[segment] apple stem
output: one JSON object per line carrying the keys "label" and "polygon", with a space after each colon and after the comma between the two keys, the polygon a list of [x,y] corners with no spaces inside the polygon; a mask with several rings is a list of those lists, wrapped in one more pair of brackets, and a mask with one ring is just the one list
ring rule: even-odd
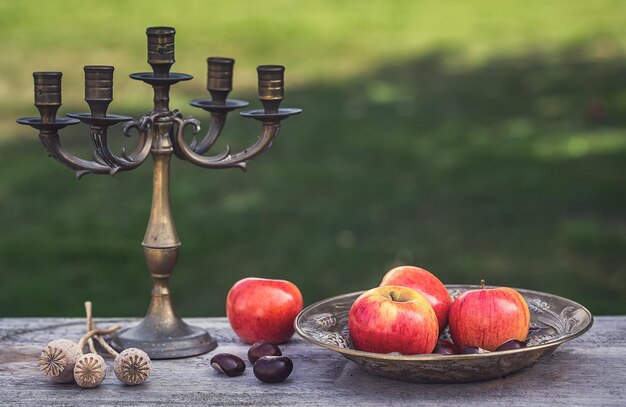
{"label": "apple stem", "polygon": [[396,297],[396,293],[392,291],[389,294],[393,302],[394,301],[398,301],[398,298]]}
{"label": "apple stem", "polygon": [[486,283],[484,279],[481,279],[480,281],[481,289],[485,289],[485,287]]}

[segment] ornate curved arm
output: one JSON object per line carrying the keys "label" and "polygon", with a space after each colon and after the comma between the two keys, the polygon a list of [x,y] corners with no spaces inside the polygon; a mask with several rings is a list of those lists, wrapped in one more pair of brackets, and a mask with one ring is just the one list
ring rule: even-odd
{"label": "ornate curved arm", "polygon": [[[210,150],[213,146],[222,132],[222,130],[226,121],[226,111],[222,112],[211,112],[211,123],[209,123],[209,130],[200,143],[195,137],[188,146],[195,152],[199,154],[203,154]],[[183,114],[177,109],[172,110],[172,119],[179,119],[183,120]],[[182,159],[185,158],[177,153],[179,152],[175,149],[176,156]]]}
{"label": "ornate curved arm", "polygon": [[123,128],[123,133],[126,137],[130,137],[130,130],[134,128],[138,129],[138,134],[139,140],[136,148],[129,154],[122,148],[121,158],[111,152],[108,146],[108,126],[91,126],[90,131],[91,138],[95,149],[95,159],[111,167],[111,175],[115,174],[119,171],[130,170],[136,168],[144,162],[150,153],[153,139],[148,136],[148,129],[151,123],[151,116],[143,116],[142,118],[126,122]]}
{"label": "ornate curved arm", "polygon": [[263,128],[261,134],[253,145],[236,154],[230,155],[220,162],[226,165],[230,163],[244,163],[253,158],[259,155],[269,148],[271,147],[274,138],[277,136],[280,129],[280,124],[276,121],[271,123],[263,123]]}
{"label": "ornate curved arm", "polygon": [[230,154],[230,149],[228,146],[226,152],[217,156],[208,157],[197,153],[188,145],[184,141],[184,131],[187,125],[194,125],[194,133],[198,133],[200,126],[199,121],[193,118],[184,119],[174,118],[178,128],[174,139],[174,143],[184,159],[196,165],[207,168],[227,168],[238,167],[245,171],[247,161],[260,154],[268,148],[278,133],[281,124],[275,122],[263,124],[263,131],[261,135],[253,145],[236,154]]}
{"label": "ornate curved arm", "polygon": [[135,128],[138,132],[138,143],[136,149],[128,155],[124,149],[122,149],[121,156],[128,161],[135,163],[137,163],[134,168],[142,163],[149,156],[152,144],[152,138],[148,136],[148,131],[152,124],[152,119],[149,115],[145,115],[140,118],[125,123],[123,127],[123,134],[127,137],[131,137],[130,131]]}
{"label": "ornate curved arm", "polygon": [[200,131],[200,122],[196,119],[191,117],[186,119],[176,115],[173,120],[176,125],[175,133],[172,138],[172,144],[175,152],[179,158],[188,161],[205,168],[221,168],[238,167],[245,171],[245,164],[224,166],[219,164],[221,161],[230,155],[230,146],[227,145],[225,150],[223,153],[213,156],[206,156],[196,153],[191,146],[194,142],[189,145],[184,141],[184,132],[186,127],[190,125],[194,125],[194,129],[193,133],[196,134]]}
{"label": "ornate curved arm", "polygon": [[92,126],[90,129],[90,135],[95,151],[94,159],[103,163],[110,167],[113,173],[119,171],[119,166],[117,163],[121,160],[111,153],[108,147],[107,135],[108,131],[108,127],[100,127]]}
{"label": "ornate curved arm", "polygon": [[219,137],[224,127],[226,120],[226,113],[220,112],[213,112],[210,119],[209,128],[204,138],[198,143],[196,143],[196,139],[191,143],[189,147],[196,153],[202,155],[208,151],[215,143]]}
{"label": "ornate curved arm", "polygon": [[111,168],[105,164],[92,161],[84,160],[75,156],[68,152],[63,148],[57,131],[41,130],[39,136],[41,142],[48,152],[50,156],[62,164],[71,169],[76,171],[76,176],[78,180],[84,175],[91,173],[98,174],[111,174]]}

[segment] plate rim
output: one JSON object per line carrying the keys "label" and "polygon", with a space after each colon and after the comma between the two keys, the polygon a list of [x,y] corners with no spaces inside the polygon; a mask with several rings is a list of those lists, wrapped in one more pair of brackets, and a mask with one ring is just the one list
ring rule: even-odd
{"label": "plate rim", "polygon": [[[471,359],[496,357],[527,352],[537,351],[542,349],[555,348],[562,344],[578,337],[590,330],[594,323],[594,318],[590,311],[582,305],[568,298],[553,294],[534,290],[518,288],[512,288],[518,291],[549,296],[551,297],[575,304],[589,316],[589,323],[576,333],[566,335],[559,339],[542,344],[530,346],[518,349],[477,354],[440,355],[435,354],[402,355],[380,354],[382,353],[369,352],[329,345],[314,338],[304,332],[300,327],[300,321],[304,314],[320,304],[347,297],[360,295],[367,290],[357,291],[338,295],[326,298],[309,305],[299,312],[294,321],[294,327],[296,332],[304,339],[309,342],[324,348],[349,356],[361,357],[378,360],[397,361],[454,361]],[[468,290],[481,288],[480,285],[451,284],[444,286],[448,289],[461,289]],[[502,288],[499,286],[485,286],[485,288]]]}

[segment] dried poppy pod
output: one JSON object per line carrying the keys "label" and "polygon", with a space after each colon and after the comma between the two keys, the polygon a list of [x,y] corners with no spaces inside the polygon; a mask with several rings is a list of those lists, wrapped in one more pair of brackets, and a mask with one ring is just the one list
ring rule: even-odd
{"label": "dried poppy pod", "polygon": [[152,371],[152,364],[148,355],[142,350],[135,348],[128,348],[120,353],[115,359],[113,370],[118,380],[128,385],[135,385],[143,383],[149,376]]}
{"label": "dried poppy pod", "polygon": [[[89,353],[81,356],[76,363],[73,372],[74,379],[79,386],[85,388],[92,388],[97,386],[103,381],[106,376],[106,372],[107,366],[103,358],[99,355],[95,353]],[[81,350],[88,341],[88,340],[96,335],[100,335],[109,334],[118,330],[122,327],[117,325],[105,330],[91,330],[80,339],[78,346]]]}
{"label": "dried poppy pod", "polygon": [[119,353],[112,348],[103,338],[96,336],[95,338],[105,350],[115,357],[113,370],[118,380],[127,385],[137,385],[145,382],[153,370],[151,360],[145,352],[137,348],[129,348]]}
{"label": "dried poppy pod", "polygon": [[[109,354],[115,358],[114,363],[114,372],[118,380],[128,385],[135,385],[143,383],[149,376],[152,371],[152,364],[148,355],[142,350],[135,348],[130,348],[119,353],[115,350],[99,335],[92,336]],[[90,301],[84,303],[87,319],[87,330],[93,330],[92,305]],[[88,335],[87,341],[91,341],[91,336]],[[91,343],[90,348],[94,349]]]}
{"label": "dried poppy pod", "polygon": [[64,383],[71,383],[74,379],[73,373],[75,365],[79,358],[83,355],[82,348],[73,341],[65,339],[58,339],[50,342],[42,351],[38,361],[38,366],[45,374],[47,378],[55,382]]}
{"label": "dried poppy pod", "polygon": [[[82,350],[85,344],[82,339],[78,344],[70,340],[64,339],[58,339],[50,342],[43,350],[38,360],[38,366],[50,380],[61,383],[69,383],[74,381],[74,370],[76,363],[83,354]],[[118,330],[122,327],[118,325],[106,330],[92,331],[90,337],[96,334],[108,334]]]}
{"label": "dried poppy pod", "polygon": [[89,353],[81,356],[76,363],[73,373],[74,379],[79,386],[83,388],[93,388],[99,385],[105,379],[107,366],[104,360],[100,355],[93,353]]}

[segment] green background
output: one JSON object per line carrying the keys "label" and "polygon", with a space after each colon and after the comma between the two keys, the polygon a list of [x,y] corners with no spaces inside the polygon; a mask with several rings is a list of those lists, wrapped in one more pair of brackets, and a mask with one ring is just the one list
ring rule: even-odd
{"label": "green background", "polygon": [[[32,70],[63,70],[63,113],[88,109],[83,100],[83,64],[115,65],[115,98],[109,112],[139,116],[151,109],[151,88],[128,78],[128,73],[146,71],[145,27],[168,24],[176,28],[176,71],[195,75],[195,80],[172,87],[173,106],[208,123],[208,115],[187,105],[188,99],[205,97],[206,56],[228,56],[236,59],[234,98],[256,101],[256,64],[286,64],[286,107],[302,107],[306,112],[285,122],[274,148],[249,164],[249,172],[203,170],[175,160],[172,170],[172,206],[183,250],[171,284],[181,316],[223,316],[227,290],[241,277],[286,278],[300,287],[307,304],[332,295],[374,287],[391,266],[410,263],[427,268],[446,283],[477,283],[483,278],[491,284],[547,291],[580,301],[596,314],[625,314],[626,306],[626,3],[618,1],[472,1],[310,1],[219,2],[113,1],[0,1],[0,229],[0,316],[82,315],[83,300],[93,300],[96,316],[141,316],[148,305],[150,284],[140,244],[149,214],[152,164],[115,176],[88,176],[77,182],[72,172],[46,157],[34,130],[14,124],[17,117],[37,115],[32,103]],[[259,124],[231,115],[220,143],[242,148],[256,140]],[[74,153],[89,157],[92,151],[85,126],[63,130],[63,142]],[[131,146],[116,127],[111,133],[116,147]]]}

